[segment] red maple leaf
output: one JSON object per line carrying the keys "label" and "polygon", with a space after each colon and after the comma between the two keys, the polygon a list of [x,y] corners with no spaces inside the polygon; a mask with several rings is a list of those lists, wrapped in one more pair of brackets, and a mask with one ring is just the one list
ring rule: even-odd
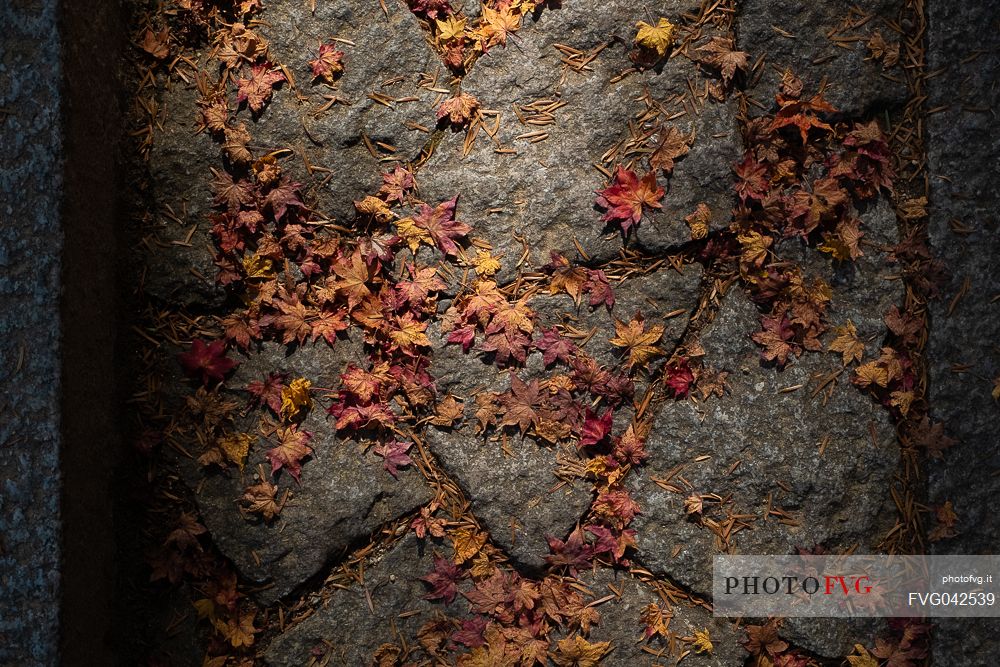
{"label": "red maple leaf", "polygon": [[317,58],[309,62],[314,78],[321,78],[328,83],[332,85],[335,80],[344,70],[342,60],[344,53],[336,48],[335,43],[325,43],[320,46]]}
{"label": "red maple leaf", "polygon": [[402,202],[408,192],[414,188],[415,184],[412,172],[400,166],[396,166],[393,171],[382,175],[383,183],[377,194],[388,203],[395,201]]}
{"label": "red maple leaf", "polygon": [[407,4],[412,12],[430,19],[436,19],[441,16],[449,16],[453,13],[449,0],[407,0]]}
{"label": "red maple leaf", "polygon": [[552,554],[545,558],[551,567],[568,567],[571,575],[576,576],[578,570],[590,568],[592,564],[592,560],[595,553],[593,546],[585,542],[583,532],[578,525],[570,534],[567,540],[563,541],[551,536],[546,536]]}
{"label": "red maple leaf", "polygon": [[608,409],[603,415],[599,416],[588,408],[585,413],[585,417],[580,436],[578,447],[584,447],[597,445],[601,442],[610,434],[612,425],[613,415],[613,410]]}
{"label": "red maple leaf", "polygon": [[211,380],[222,381],[227,373],[237,366],[239,362],[225,357],[226,345],[223,339],[214,340],[208,343],[200,339],[194,339],[188,352],[179,354],[178,359],[186,375],[193,378],[200,378],[204,384],[208,384]]}
{"label": "red maple leaf", "polygon": [[477,616],[475,618],[461,621],[460,629],[452,633],[451,640],[470,648],[477,648],[485,645],[484,632],[488,622],[486,618],[482,616]]}
{"label": "red maple leaf", "polygon": [[603,270],[594,270],[586,269],[588,277],[582,288],[583,292],[590,295],[588,305],[592,308],[596,308],[601,305],[605,305],[609,312],[612,309],[615,303],[614,291],[609,282]]}
{"label": "red maple leaf", "polygon": [[427,600],[442,600],[447,604],[453,602],[458,592],[456,584],[464,577],[463,571],[449,559],[444,558],[434,554],[434,569],[430,574],[419,578],[430,586],[431,590],[422,597]]}
{"label": "red maple leaf", "polygon": [[452,199],[444,202],[433,208],[425,204],[421,205],[412,219],[416,226],[427,231],[439,249],[447,255],[453,256],[457,254],[458,247],[454,240],[462,238],[470,232],[472,228],[466,224],[455,220],[454,216],[457,203],[458,194]]}
{"label": "red maple leaf", "polygon": [[546,366],[551,364],[558,360],[562,361],[568,364],[572,361],[573,357],[577,350],[577,346],[571,341],[561,335],[555,327],[543,330],[542,337],[532,343],[535,348],[543,353],[543,361]]}
{"label": "red maple leaf", "polygon": [[598,192],[597,204],[606,210],[601,220],[605,222],[618,221],[626,235],[633,226],[639,225],[644,207],[662,209],[661,201],[664,195],[664,189],[657,186],[655,171],[650,171],[640,181],[634,171],[626,169],[619,165],[616,170],[613,182],[610,186]]}
{"label": "red maple leaf", "polygon": [[276,414],[280,413],[281,403],[281,394],[286,376],[284,373],[276,372],[271,372],[262,380],[257,380],[249,383],[246,388],[248,392],[252,395],[253,404],[257,407],[266,405]]}
{"label": "red maple leaf", "polygon": [[288,207],[292,206],[297,207],[301,207],[305,204],[298,198],[302,184],[283,179],[278,185],[272,188],[265,198],[265,202],[270,208],[274,216],[275,221],[279,221],[286,215]]}
{"label": "red maple leaf", "polygon": [[446,342],[450,344],[461,344],[463,352],[468,352],[474,343],[475,337],[475,328],[470,325],[457,328],[447,334]]}
{"label": "red maple leaf", "polygon": [[278,446],[267,451],[265,455],[272,465],[272,475],[282,469],[286,470],[296,481],[300,482],[301,461],[312,453],[312,447],[308,444],[312,437],[312,433],[308,431],[299,431],[295,425],[290,427],[278,429],[277,434],[279,441]]}
{"label": "red maple leaf", "polygon": [[251,110],[255,113],[261,111],[266,103],[271,99],[273,87],[286,79],[280,70],[273,69],[269,62],[252,66],[249,78],[241,78],[236,81],[238,92],[237,98],[238,102],[246,101]]}
{"label": "red maple leaf", "polygon": [[677,361],[666,365],[664,369],[664,377],[663,382],[673,393],[673,397],[679,399],[685,398],[688,394],[690,386],[694,382],[694,377],[688,363],[688,359],[682,357]]}
{"label": "red maple leaf", "polygon": [[413,464],[413,461],[407,453],[412,446],[412,442],[404,442],[393,440],[373,447],[373,452],[377,455],[383,458],[383,468],[390,473],[393,477],[398,479],[398,468],[407,466]]}

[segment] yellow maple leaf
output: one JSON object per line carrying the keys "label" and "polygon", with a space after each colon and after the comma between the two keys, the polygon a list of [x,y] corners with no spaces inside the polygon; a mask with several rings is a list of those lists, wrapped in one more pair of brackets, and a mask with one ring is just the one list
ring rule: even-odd
{"label": "yellow maple leaf", "polygon": [[454,549],[454,560],[456,564],[461,564],[475,556],[480,552],[486,541],[486,534],[471,528],[462,528],[449,535]]}
{"label": "yellow maple leaf", "polygon": [[272,262],[270,259],[262,258],[257,254],[243,256],[242,263],[247,278],[270,278],[274,276],[272,268]]}
{"label": "yellow maple leaf", "polygon": [[422,242],[429,246],[434,246],[434,242],[429,232],[425,229],[416,225],[416,223],[410,216],[396,221],[396,227],[397,233],[402,240],[406,242],[411,251],[415,253]]}
{"label": "yellow maple leaf", "polygon": [[664,18],[659,18],[656,27],[641,21],[636,24],[637,30],[635,41],[637,45],[656,51],[660,57],[665,56],[673,43],[675,26]]}
{"label": "yellow maple leaf", "polygon": [[436,27],[438,31],[438,36],[441,41],[448,41],[458,39],[462,37],[465,31],[466,19],[458,19],[455,15],[443,20],[439,19],[435,21]]}
{"label": "yellow maple leaf", "polygon": [[852,667],[878,667],[879,663],[867,650],[864,646],[856,643],[854,650],[857,655],[846,656],[846,658]]}
{"label": "yellow maple leaf", "polygon": [[244,468],[245,460],[249,451],[250,446],[256,439],[253,435],[245,433],[238,433],[234,434],[228,434],[219,438],[218,445],[229,461],[236,464],[242,472]]}
{"label": "yellow maple leaf", "polygon": [[703,630],[696,630],[694,633],[694,649],[696,653],[701,653],[712,654],[714,647],[710,639],[709,631],[707,628]]}
{"label": "yellow maple leaf", "polygon": [[293,380],[281,390],[281,404],[280,417],[286,421],[291,421],[299,417],[312,408],[312,401],[310,393],[311,381],[304,378],[298,378]]}
{"label": "yellow maple leaf", "polygon": [[557,641],[557,651],[550,656],[554,664],[560,667],[597,667],[601,659],[610,649],[610,642],[599,642],[591,643],[579,635]]}
{"label": "yellow maple leaf", "polygon": [[864,354],[864,343],[858,338],[856,328],[851,320],[847,320],[845,325],[837,327],[833,330],[837,337],[830,344],[828,348],[829,352],[840,352],[845,366],[854,361],[860,361]]}
{"label": "yellow maple leaf", "polygon": [[501,265],[497,258],[488,251],[482,250],[478,250],[475,260],[472,263],[476,274],[481,277],[491,277],[501,269]]}
{"label": "yellow maple leaf", "polygon": [[887,387],[889,380],[888,370],[877,362],[870,362],[856,367],[854,382],[860,386],[865,387],[875,384],[882,387]]}
{"label": "yellow maple leaf", "polygon": [[643,364],[662,351],[655,345],[660,339],[664,331],[664,327],[660,325],[653,325],[647,332],[641,315],[637,314],[637,316],[627,323],[615,319],[616,336],[608,341],[613,345],[627,349],[629,353],[629,367]]}

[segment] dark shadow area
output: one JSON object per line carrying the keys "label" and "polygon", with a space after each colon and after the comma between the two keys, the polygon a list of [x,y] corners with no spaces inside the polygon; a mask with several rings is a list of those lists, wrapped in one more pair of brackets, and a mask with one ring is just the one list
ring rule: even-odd
{"label": "dark shadow area", "polygon": [[65,193],[62,208],[64,239],[61,314],[63,335],[62,384],[63,555],[60,651],[64,665],[115,665],[114,610],[116,572],[113,469],[121,455],[119,378],[125,369],[117,352],[119,299],[118,290],[120,195],[123,178],[120,155],[123,121],[119,66],[127,37],[121,9],[117,2],[61,2],[60,11],[63,50],[63,131]]}

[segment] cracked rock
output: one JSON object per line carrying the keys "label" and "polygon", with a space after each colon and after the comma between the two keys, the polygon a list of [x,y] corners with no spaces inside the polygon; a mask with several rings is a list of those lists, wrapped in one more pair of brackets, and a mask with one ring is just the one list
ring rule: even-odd
{"label": "cracked rock", "polygon": [[[633,522],[639,536],[639,560],[653,572],[664,574],[701,595],[711,595],[713,556],[724,552],[708,521],[722,522],[730,512],[744,516],[751,529],[734,532],[731,542],[734,553],[785,554],[820,544],[830,550],[858,545],[860,554],[873,549],[891,511],[887,487],[898,462],[894,431],[886,412],[841,376],[833,385],[828,400],[822,393],[811,399],[818,377],[840,369],[839,359],[829,354],[806,354],[780,372],[762,365],[750,333],[758,328],[757,310],[739,288],[728,293],[716,318],[702,334],[706,365],[729,372],[727,396],[700,404],[689,401],[666,403],[660,410],[647,443],[651,461],[632,480],[634,495],[644,512]],[[826,629],[801,637],[801,646],[828,656],[842,655],[850,651],[850,642]],[[722,508],[707,501],[702,526],[684,510],[684,499],[689,493],[714,494],[733,500]],[[672,470],[675,485],[683,478],[691,485],[681,493],[669,492],[654,483]],[[796,525],[785,525],[774,515],[767,516],[768,507],[784,512]],[[799,390],[779,393],[781,389],[802,384]],[[827,443],[821,456],[818,449],[823,441]]]}
{"label": "cracked rock", "polygon": [[[699,75],[693,62],[678,55],[659,69],[617,76],[632,65],[627,56],[636,21],[650,19],[642,6],[617,0],[596,11],[578,3],[546,8],[525,21],[525,26],[505,48],[496,47],[480,58],[462,82],[462,90],[476,97],[488,113],[479,131],[468,155],[464,155],[465,132],[449,133],[417,176],[422,197],[434,203],[459,195],[459,216],[503,256],[501,281],[510,279],[525,249],[529,252],[528,268],[546,263],[552,250],[576,258],[577,242],[594,261],[612,259],[623,245],[619,227],[601,222],[602,211],[595,206],[595,191],[605,187],[607,179],[594,165],[626,161],[634,156],[621,156],[621,146],[604,161],[607,151],[631,137],[628,123],[644,117],[633,125],[636,134],[652,135],[652,119],[685,110],[680,98],[688,93],[688,79]],[[731,203],[731,165],[739,155],[734,105],[703,102],[668,123],[695,140],[690,152],[678,161],[669,182],[660,172],[657,182],[667,190],[662,210],[647,212],[631,243],[657,252],[690,240],[690,231],[683,218],[705,201],[713,212],[711,229],[719,229],[728,224]],[[555,47],[564,44],[585,53],[608,42],[607,46],[580,72],[564,66],[564,53]],[[674,19],[686,6],[673,2],[657,11]],[[634,166],[640,174],[647,170],[645,159]],[[564,105],[544,112],[551,103]]]}
{"label": "cracked rock", "polygon": [[[382,460],[370,451],[363,453],[355,441],[338,438],[332,423],[319,405],[315,405],[299,429],[312,432],[313,455],[302,464],[301,486],[282,470],[272,480],[279,488],[279,495],[290,489],[292,497],[273,523],[267,524],[255,516],[244,517],[236,504],[245,487],[256,482],[257,464],[271,469],[263,454],[272,445],[259,436],[251,447],[243,475],[234,468],[227,474],[205,470],[193,459],[181,459],[178,464],[184,480],[195,492],[203,520],[215,544],[249,582],[270,586],[254,593],[258,600],[267,605],[286,595],[318,573],[322,568],[368,537],[379,525],[397,518],[430,500],[431,494],[420,473],[411,466],[400,469],[398,481],[383,470]],[[273,371],[287,371],[290,377],[306,377],[316,386],[331,386],[357,347],[344,340],[334,350],[323,344],[306,346],[287,357],[284,346],[269,343],[242,363],[228,384],[241,387]],[[239,419],[235,428],[248,433],[257,433],[257,411]],[[246,401],[246,393],[232,397],[239,402]]]}

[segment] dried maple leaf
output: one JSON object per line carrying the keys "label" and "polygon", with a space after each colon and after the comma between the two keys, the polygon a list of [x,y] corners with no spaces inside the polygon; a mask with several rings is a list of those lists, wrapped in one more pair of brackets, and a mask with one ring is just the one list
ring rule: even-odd
{"label": "dried maple leaf", "polygon": [[474,97],[466,93],[462,93],[457,96],[444,101],[439,106],[436,112],[436,117],[439,122],[444,121],[455,127],[466,127],[478,111],[479,107],[479,101]]}
{"label": "dried maple leaf", "polygon": [[457,582],[464,578],[464,571],[449,560],[434,554],[434,570],[428,575],[424,576],[419,579],[428,584],[432,589],[422,597],[427,600],[441,600],[448,604],[454,601],[458,593]]}
{"label": "dried maple leaf", "polygon": [[663,383],[670,390],[672,398],[679,399],[687,398],[691,385],[695,379],[688,362],[687,358],[681,357],[678,360],[670,363],[665,366],[663,372]]}
{"label": "dried maple leaf", "polygon": [[851,380],[856,385],[862,387],[868,387],[872,385],[876,385],[883,388],[888,386],[889,380],[888,369],[877,361],[873,361],[860,365],[855,369],[855,373]]}
{"label": "dried maple leaf", "polygon": [[787,314],[780,317],[763,317],[761,321],[763,329],[753,334],[752,339],[758,344],[762,346],[761,357],[767,361],[775,361],[781,368],[787,363],[788,357],[795,349],[790,342],[795,337]]}
{"label": "dried maple leaf", "polygon": [[541,391],[538,381],[534,379],[527,383],[520,380],[516,374],[510,374],[511,388],[508,392],[500,396],[500,404],[506,410],[500,426],[517,426],[523,435],[533,424],[537,426],[539,418],[537,411],[541,403]]}
{"label": "dried maple leaf", "polygon": [[430,19],[435,19],[441,16],[450,16],[453,12],[449,0],[406,0],[411,11],[417,14]]}
{"label": "dried maple leaf", "polygon": [[690,229],[691,237],[694,240],[703,239],[708,235],[709,227],[712,215],[711,210],[707,204],[703,203],[699,203],[695,211],[684,218]]}
{"label": "dried maple leaf", "polygon": [[445,536],[446,532],[446,521],[432,516],[433,510],[437,508],[433,502],[431,507],[422,507],[419,516],[415,517],[411,523],[411,527],[417,537],[422,539],[428,534],[440,538]]}
{"label": "dried maple leaf", "polygon": [[372,451],[377,455],[383,458],[383,468],[390,473],[393,477],[398,479],[398,468],[405,467],[413,464],[413,461],[407,453],[412,446],[413,442],[404,442],[393,440],[375,446]]}
{"label": "dried maple leaf", "polygon": [[481,249],[477,251],[476,257],[472,262],[473,269],[479,277],[491,277],[501,270],[502,266],[499,261],[499,257],[493,255],[488,251]]}
{"label": "dried maple leaf", "polygon": [[771,122],[770,127],[771,131],[776,131],[785,127],[793,127],[798,128],[803,146],[807,145],[809,140],[809,130],[818,129],[832,132],[832,127],[818,118],[815,112],[835,112],[834,108],[823,98],[820,93],[807,100],[798,100],[784,101],[776,116]]}
{"label": "dried maple leaf", "polygon": [[958,534],[956,528],[959,518],[955,511],[952,501],[948,500],[942,505],[935,507],[935,515],[936,525],[928,534],[928,539],[932,542],[936,542],[954,537]]}
{"label": "dried maple leaf", "polygon": [[163,60],[170,54],[169,43],[170,32],[168,28],[164,28],[157,32],[147,27],[140,43],[141,48],[152,57],[158,60]]}
{"label": "dried maple leaf", "polygon": [[919,424],[914,427],[911,432],[911,440],[914,445],[926,449],[929,456],[935,459],[942,459],[944,451],[957,444],[957,440],[946,435],[944,429],[944,424],[940,422],[934,423],[925,415]]}
{"label": "dried maple leaf", "polygon": [[475,557],[486,543],[487,535],[472,528],[463,528],[449,533],[449,539],[451,540],[454,551],[454,559],[456,564],[461,564]]}
{"label": "dried maple leaf", "polygon": [[462,418],[464,411],[464,404],[455,399],[453,395],[449,394],[435,406],[435,415],[430,419],[430,423],[438,426],[449,427]]}
{"label": "dried maple leaf", "polygon": [[267,451],[265,455],[272,465],[272,475],[280,470],[284,469],[298,482],[300,481],[301,461],[312,453],[312,447],[308,444],[312,437],[312,433],[298,430],[296,425],[278,429],[276,433],[279,440],[278,446]]}
{"label": "dried maple leaf", "polygon": [[592,561],[595,554],[594,547],[585,541],[583,532],[578,525],[570,534],[565,542],[551,536],[545,536],[550,548],[551,554],[545,558],[551,567],[567,567],[574,577],[580,569],[589,569],[592,565]]}
{"label": "dried maple leaf", "polygon": [[577,350],[577,346],[570,340],[562,336],[555,327],[541,331],[543,336],[533,342],[533,346],[543,353],[543,361],[546,366],[553,364],[558,360],[568,364],[572,361],[573,356]]}
{"label": "dried maple leaf", "polygon": [[651,169],[662,169],[665,174],[671,174],[675,165],[675,160],[689,153],[689,139],[673,126],[661,128],[657,145],[649,159]]}
{"label": "dried maple leaf", "polygon": [[280,417],[286,421],[293,421],[300,420],[312,407],[313,403],[310,393],[311,381],[304,378],[298,378],[293,380],[281,390],[281,404],[279,412]]}
{"label": "dried maple leaf", "polygon": [[707,628],[703,630],[695,630],[692,644],[696,653],[712,654],[714,647],[711,641],[709,630]]}
{"label": "dried maple leaf", "polygon": [[733,167],[738,179],[736,186],[736,192],[744,202],[749,199],[763,200],[769,189],[770,183],[768,178],[766,165],[759,162],[749,152],[744,159]]}
{"label": "dried maple leaf", "polygon": [[613,307],[615,303],[615,298],[614,291],[610,284],[606,275],[602,269],[595,270],[587,269],[587,280],[583,287],[583,292],[589,295],[588,306],[593,309],[603,305],[610,311]]}
{"label": "dried maple leaf", "polygon": [[774,620],[762,625],[747,625],[745,629],[748,637],[743,645],[752,655],[764,655],[775,656],[788,649],[788,644],[777,635],[777,624]]}
{"label": "dried maple leaf", "polygon": [[641,313],[637,313],[627,324],[619,320],[615,319],[616,336],[608,341],[614,346],[626,349],[629,355],[628,366],[632,368],[637,365],[643,365],[652,358],[662,352],[656,344],[661,338],[665,328],[661,325],[655,325],[646,330],[645,323]]}
{"label": "dried maple leaf", "polygon": [[425,204],[421,205],[412,219],[413,225],[425,231],[441,251],[447,255],[452,256],[457,255],[458,247],[455,241],[466,236],[472,229],[469,225],[455,220],[455,211],[457,204],[458,194],[450,200],[443,202],[432,208]]}
{"label": "dried maple leaf", "polygon": [[349,257],[342,257],[333,262],[331,268],[337,277],[336,288],[338,292],[346,294],[348,301],[348,308],[353,310],[356,306],[371,294],[368,284],[373,278],[374,273],[357,247]]}
{"label": "dried maple leaf", "polygon": [[342,60],[344,53],[336,48],[335,44],[331,42],[320,45],[317,59],[310,60],[309,64],[314,78],[319,78],[328,84],[332,85],[335,81],[344,71]]}
{"label": "dried maple leaf", "polygon": [[217,620],[214,625],[219,632],[230,644],[234,648],[249,647],[253,645],[254,641],[254,634],[259,631],[255,628],[253,624],[256,612],[252,610],[244,613],[240,613],[236,618],[225,620]]}
{"label": "dried maple leaf", "polygon": [[236,433],[232,434],[227,434],[219,438],[217,442],[219,448],[230,462],[235,463],[242,472],[244,468],[245,461],[251,445],[256,441],[256,437],[250,434],[244,433]]}
{"label": "dried maple leaf", "polygon": [[485,24],[482,28],[483,38],[483,49],[498,44],[505,45],[509,35],[521,28],[522,14],[504,6],[496,10],[483,4],[482,15]]}
{"label": "dried maple leaf", "polygon": [[737,69],[745,72],[748,67],[748,53],[734,50],[733,42],[730,38],[714,37],[707,43],[694,51],[705,53],[697,58],[701,62],[712,66],[718,69],[723,79],[724,84],[728,85],[735,75]]}
{"label": "dried maple leaf", "polygon": [[610,650],[611,646],[610,642],[599,642],[591,643],[579,635],[575,635],[558,641],[556,651],[549,656],[557,667],[597,667],[602,659]]}
{"label": "dried maple leaf", "polygon": [[641,21],[636,24],[637,31],[635,42],[638,46],[655,51],[660,58],[666,56],[674,40],[675,26],[666,19],[661,17],[657,22],[656,27]]}
{"label": "dried maple leaf", "polygon": [[386,202],[377,197],[367,196],[361,200],[357,200],[353,202],[356,211],[363,216],[369,216],[381,224],[386,224],[392,221],[395,217]]}
{"label": "dried maple leaf", "polygon": [[415,181],[412,172],[405,168],[400,166],[396,166],[393,171],[382,175],[383,183],[377,194],[388,203],[395,202],[403,202],[406,196],[415,186]]}
{"label": "dried maple leaf", "polygon": [[840,352],[845,366],[854,361],[860,361],[864,355],[865,347],[863,342],[858,338],[856,328],[851,320],[847,320],[845,325],[834,328],[833,332],[837,336],[830,344],[828,350],[832,352]]}
{"label": "dried maple leaf", "polygon": [[623,435],[613,440],[612,456],[621,464],[639,465],[649,456],[645,449],[645,441],[637,432],[634,424],[630,424]]}
{"label": "dried maple leaf", "polygon": [[641,219],[644,207],[658,209],[662,208],[661,202],[665,191],[657,185],[655,171],[650,171],[640,180],[634,171],[626,169],[619,164],[616,170],[612,184],[606,188],[597,192],[598,196],[596,202],[601,207],[606,209],[601,221],[608,222],[618,222],[626,234],[633,227],[638,225]]}
{"label": "dried maple leaf", "polygon": [[278,487],[267,480],[263,479],[259,484],[248,486],[240,500],[242,507],[248,512],[261,515],[266,522],[270,522],[281,512],[288,498],[287,490],[279,500],[277,496]]}
{"label": "dried maple leaf", "polygon": [[178,354],[178,359],[186,375],[195,378],[200,378],[206,386],[211,380],[222,381],[229,372],[238,365],[237,361],[225,357],[226,348],[225,341],[220,339],[206,343],[200,339],[194,339],[188,352]]}
{"label": "dried maple leaf", "polygon": [[879,663],[868,651],[863,645],[855,644],[853,654],[845,657],[851,667],[879,667]]}
{"label": "dried maple leaf", "polygon": [[198,536],[206,533],[207,529],[199,522],[194,514],[186,512],[182,512],[178,519],[178,525],[167,537],[164,542],[164,546],[174,545],[181,550],[192,548],[200,550],[201,546],[198,541]]}
{"label": "dried maple leaf", "polygon": [[255,113],[260,112],[272,96],[273,88],[281,82],[285,81],[285,75],[278,69],[273,69],[269,62],[252,66],[249,78],[241,78],[236,81],[238,92],[237,98],[238,102],[246,101],[251,110]]}
{"label": "dried maple leaf", "polygon": [[920,647],[904,646],[897,640],[877,638],[872,654],[880,659],[885,660],[884,667],[915,667],[920,660],[926,656],[927,650]]}

